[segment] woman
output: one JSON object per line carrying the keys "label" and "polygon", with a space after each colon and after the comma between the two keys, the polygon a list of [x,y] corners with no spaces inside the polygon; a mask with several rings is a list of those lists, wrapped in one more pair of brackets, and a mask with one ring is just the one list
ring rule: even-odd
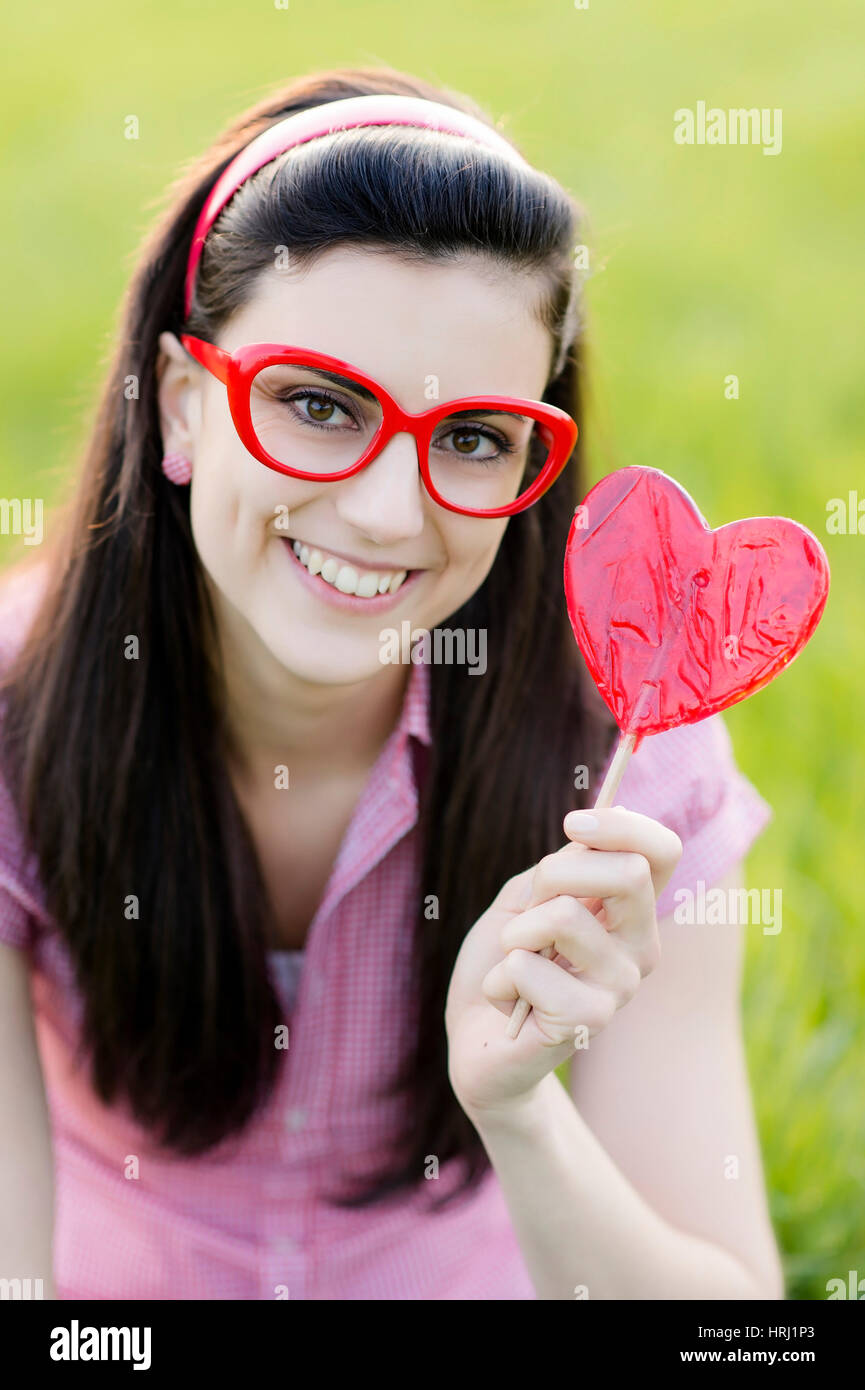
{"label": "woman", "polygon": [[[470,101],[389,69],[326,72],[298,81],[240,117],[183,178],[140,254],[74,505],[49,554],[14,574],[5,591],[0,955],[2,1152],[1,1273],[38,1275],[59,1298],[782,1298],[743,1060],[738,1009],[739,931],[678,926],[669,915],[676,887],[739,882],[742,856],[770,812],[735,766],[720,718],[648,740],[628,768],[616,807],[577,825],[565,813],[594,800],[615,734],[583,676],[559,588],[569,518],[584,491],[573,421],[579,419],[582,331],[572,247],[580,240],[577,205],[555,181],[530,166]],[[516,1040],[504,1030],[518,996],[533,1007]],[[330,103],[385,94],[415,99],[335,108]],[[568,1093],[554,1071],[571,1057]]]}

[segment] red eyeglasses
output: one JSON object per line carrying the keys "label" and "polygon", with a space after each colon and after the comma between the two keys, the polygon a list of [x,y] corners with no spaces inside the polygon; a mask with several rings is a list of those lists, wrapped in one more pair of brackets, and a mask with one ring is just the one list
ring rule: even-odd
{"label": "red eyeglasses", "polygon": [[[181,343],[194,359],[227,386],[229,409],[239,437],[248,452],[262,464],[282,474],[310,481],[339,481],[358,472],[374,459],[397,432],[408,431],[416,439],[419,468],[426,490],[436,503],[459,514],[477,517],[510,516],[528,508],[546,492],[567,464],[579,431],[569,414],[547,403],[503,396],[467,397],[441,403],[415,415],[402,409],[381,385],[348,362],[310,349],[268,343],[244,345],[231,353],[198,338],[182,334]],[[427,379],[428,389],[435,389],[435,377]]]}

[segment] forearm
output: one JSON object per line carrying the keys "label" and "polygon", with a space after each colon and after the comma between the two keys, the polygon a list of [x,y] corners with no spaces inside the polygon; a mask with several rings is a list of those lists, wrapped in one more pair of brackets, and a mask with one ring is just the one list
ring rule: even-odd
{"label": "forearm", "polygon": [[661,1217],[628,1182],[589,1129],[555,1074],[551,1073],[521,1105],[471,1115],[499,1180],[527,1269],[540,1299],[701,1299],[763,1299],[781,1295],[761,1284],[734,1255],[713,1243],[677,1230]]}
{"label": "forearm", "polygon": [[20,1280],[22,1293],[9,1292],[2,1296],[49,1299],[57,1298],[53,1275],[52,1234],[52,1211],[53,1195],[50,1180],[44,1181],[42,1175],[28,1176],[23,1173],[16,1159],[13,1166],[9,1155],[0,1152],[0,1280],[11,1281],[8,1288],[16,1289]]}
{"label": "forearm", "polygon": [[[54,1203],[54,1178],[50,1125],[43,1081],[29,1011],[29,993],[23,966],[8,947],[0,946],[0,1279],[20,1281],[23,1296],[55,1298],[52,1263]],[[16,1283],[3,1296],[17,1297]]]}
{"label": "forearm", "polygon": [[5,1136],[0,1145],[0,1279],[30,1281],[31,1297],[56,1298],[52,1264],[53,1210],[53,1178],[48,1136],[44,1132],[40,1117],[19,1112],[6,1112]]}

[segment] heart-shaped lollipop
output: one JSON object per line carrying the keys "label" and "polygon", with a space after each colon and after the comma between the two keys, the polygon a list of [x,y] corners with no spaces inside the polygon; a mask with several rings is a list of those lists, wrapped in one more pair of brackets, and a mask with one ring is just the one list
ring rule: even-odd
{"label": "heart-shaped lollipop", "polygon": [[823,611],[828,593],[829,565],[820,543],[808,529],[784,517],[764,517],[739,520],[712,531],[687,493],[661,470],[628,466],[600,480],[575,513],[566,546],[564,580],[568,611],[575,637],[594,680],[622,732],[642,736],[700,720],[726,708],[767,684],[788,664],[812,634]]}
{"label": "heart-shaped lollipop", "polygon": [[[706,718],[743,699],[772,680],[804,646],[818,624],[828,596],[829,566],[823,547],[809,530],[788,518],[766,517],[739,520],[712,531],[686,491],[660,470],[631,465],[602,478],[576,510],[566,545],[564,579],[568,612],[576,640],[597,687],[623,734],[595,805],[611,806],[628,759],[643,737]],[[529,1005],[519,999],[508,1021],[507,1036],[517,1037]],[[540,952],[550,958],[552,947]]]}

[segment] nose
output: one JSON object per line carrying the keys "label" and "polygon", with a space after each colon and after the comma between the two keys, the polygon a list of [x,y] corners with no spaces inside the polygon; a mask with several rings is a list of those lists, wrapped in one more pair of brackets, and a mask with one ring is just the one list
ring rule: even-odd
{"label": "nose", "polygon": [[424,487],[419,470],[416,441],[410,433],[402,432],[393,436],[378,455],[354,476],[334,485],[337,493],[335,503],[338,516],[381,545],[420,535],[424,526]]}

